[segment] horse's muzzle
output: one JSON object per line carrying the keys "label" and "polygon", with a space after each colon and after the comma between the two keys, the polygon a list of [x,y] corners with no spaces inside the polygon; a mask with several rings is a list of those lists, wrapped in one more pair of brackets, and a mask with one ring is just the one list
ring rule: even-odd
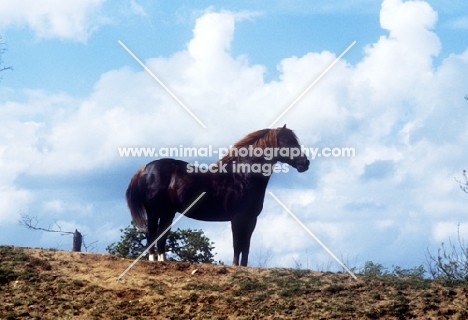
{"label": "horse's muzzle", "polygon": [[296,163],[296,168],[298,172],[303,172],[308,170],[310,162],[307,158],[305,158],[298,160]]}

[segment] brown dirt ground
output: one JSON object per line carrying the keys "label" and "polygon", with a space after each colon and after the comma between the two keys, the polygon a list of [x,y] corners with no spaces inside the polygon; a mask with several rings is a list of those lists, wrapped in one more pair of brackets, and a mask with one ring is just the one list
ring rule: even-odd
{"label": "brown dirt ground", "polygon": [[462,283],[450,286],[436,281],[393,277],[359,277],[356,281],[347,274],[333,273],[321,273],[303,270],[287,269],[266,269],[193,264],[176,262],[157,262],[139,261],[119,282],[117,278],[133,261],[105,254],[83,253],[1,246],[0,251],[0,319],[412,319],[468,319],[468,283]]}

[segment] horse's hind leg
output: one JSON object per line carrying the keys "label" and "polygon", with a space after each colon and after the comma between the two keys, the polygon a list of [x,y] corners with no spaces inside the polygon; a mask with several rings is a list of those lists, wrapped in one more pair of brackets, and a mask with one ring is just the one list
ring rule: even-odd
{"label": "horse's hind leg", "polygon": [[[148,227],[147,234],[147,241],[149,248],[149,261],[155,261],[155,246],[156,246],[158,255],[157,260],[160,261],[165,261],[165,245],[169,230],[167,230],[171,225],[173,219],[175,215],[175,211],[171,210],[171,209],[160,206],[157,210],[155,207],[147,208]],[[152,245],[155,241],[156,245]]]}
{"label": "horse's hind leg", "polygon": [[165,246],[168,235],[169,234],[172,222],[175,215],[175,212],[165,212],[160,219],[158,227],[158,240],[156,246],[157,246],[158,256],[158,261],[164,261],[166,260],[165,253]]}
{"label": "horse's hind leg", "polygon": [[148,249],[149,255],[149,261],[155,261],[155,245],[152,245],[155,240],[156,240],[157,236],[158,225],[159,221],[159,217],[156,216],[151,214],[148,214],[147,227],[147,244],[149,247],[149,251]]}

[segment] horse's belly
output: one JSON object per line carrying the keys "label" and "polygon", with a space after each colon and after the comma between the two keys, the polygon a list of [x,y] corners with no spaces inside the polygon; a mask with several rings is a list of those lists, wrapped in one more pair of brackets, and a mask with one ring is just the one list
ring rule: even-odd
{"label": "horse's belly", "polygon": [[197,220],[203,221],[218,222],[231,221],[230,216],[226,213],[222,211],[201,210],[197,210],[193,212],[188,211],[185,215],[190,218]]}

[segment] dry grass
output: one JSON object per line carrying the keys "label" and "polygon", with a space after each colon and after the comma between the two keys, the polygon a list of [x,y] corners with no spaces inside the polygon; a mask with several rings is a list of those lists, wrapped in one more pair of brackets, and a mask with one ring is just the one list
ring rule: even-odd
{"label": "dry grass", "polygon": [[212,319],[407,319],[411,318],[428,319],[468,319],[468,284],[460,283],[450,287],[435,281],[387,276],[381,277],[361,277],[356,281],[345,274],[337,274],[288,269],[264,269],[191,264],[174,262],[156,263],[141,261],[119,281],[115,279],[127,268],[131,261],[108,255],[7,247],[0,248],[0,319]]}

